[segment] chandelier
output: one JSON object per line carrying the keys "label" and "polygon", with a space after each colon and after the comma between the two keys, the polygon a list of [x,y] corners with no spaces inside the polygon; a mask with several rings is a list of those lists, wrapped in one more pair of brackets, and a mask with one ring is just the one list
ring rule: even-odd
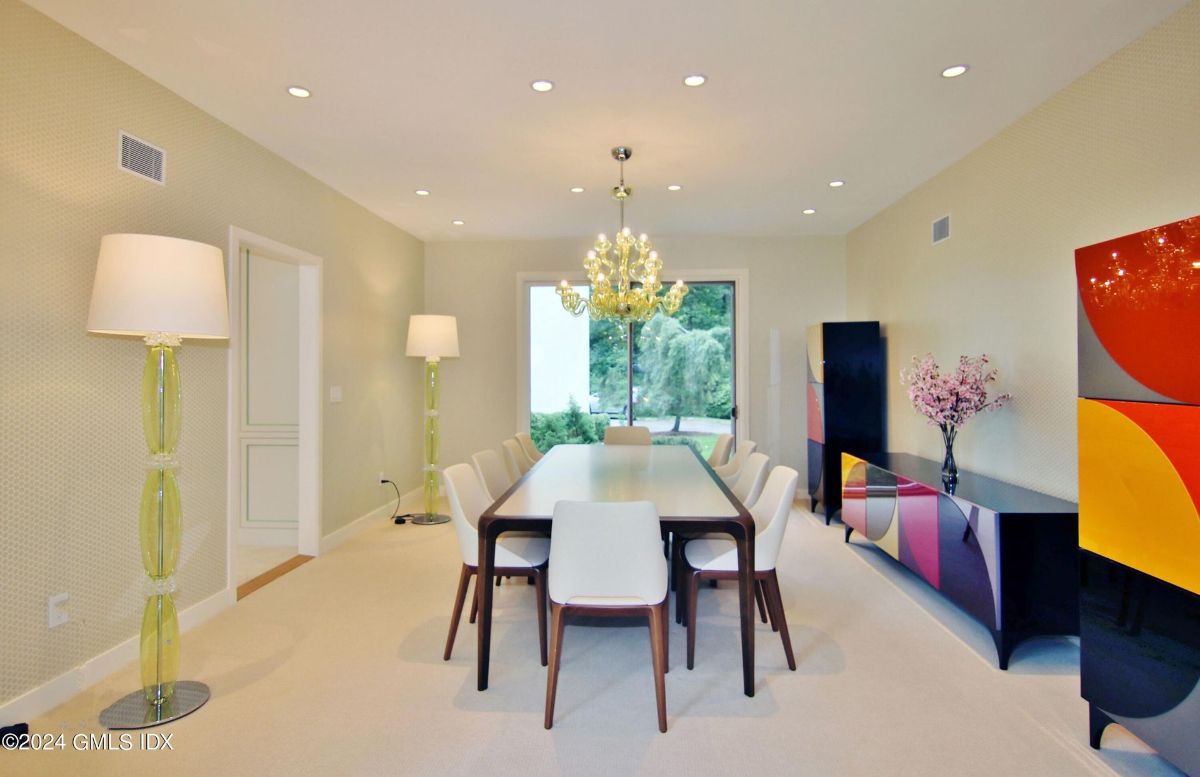
{"label": "chandelier", "polygon": [[564,308],[573,315],[579,316],[586,310],[594,320],[610,320],[630,324],[636,321],[648,321],[661,311],[669,316],[677,312],[689,288],[679,279],[663,294],[659,278],[663,263],[645,233],[635,236],[624,223],[624,207],[633,190],[624,183],[623,163],[632,156],[632,149],[626,146],[617,146],[610,151],[620,165],[620,183],[611,190],[620,207],[620,228],[612,242],[602,232],[583,261],[591,292],[586,298],[563,279],[557,289]]}

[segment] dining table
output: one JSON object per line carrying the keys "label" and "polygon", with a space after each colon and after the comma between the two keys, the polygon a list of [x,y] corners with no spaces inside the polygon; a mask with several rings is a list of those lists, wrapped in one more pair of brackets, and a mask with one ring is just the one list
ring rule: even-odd
{"label": "dining table", "polygon": [[[477,595],[477,687],[480,692],[488,688],[496,541],[504,532],[538,532],[552,535],[554,507],[560,501],[610,502],[651,501],[656,507],[665,540],[670,532],[677,536],[706,533],[728,534],[736,544],[744,695],[754,696],[754,555],[755,523],[746,508],[691,445],[590,445],[556,444],[481,515],[477,523],[479,543]],[[602,524],[597,524],[596,532],[606,531]]]}

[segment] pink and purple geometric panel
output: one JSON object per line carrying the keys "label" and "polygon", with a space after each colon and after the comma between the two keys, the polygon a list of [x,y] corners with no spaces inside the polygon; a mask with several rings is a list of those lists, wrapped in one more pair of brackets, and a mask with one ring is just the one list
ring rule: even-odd
{"label": "pink and purple geometric panel", "polygon": [[940,588],[940,570],[938,550],[938,490],[904,478],[898,478],[899,513],[900,517],[899,561],[918,574],[935,588]]}

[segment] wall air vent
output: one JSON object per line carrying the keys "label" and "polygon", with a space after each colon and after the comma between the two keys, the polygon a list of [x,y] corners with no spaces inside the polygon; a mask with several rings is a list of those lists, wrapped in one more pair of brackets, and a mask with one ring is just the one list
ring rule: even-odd
{"label": "wall air vent", "polygon": [[118,164],[121,169],[143,178],[159,184],[165,184],[165,151],[122,130],[119,133]]}
{"label": "wall air vent", "polygon": [[937,244],[950,238],[950,216],[946,215],[936,220],[932,223],[932,244]]}

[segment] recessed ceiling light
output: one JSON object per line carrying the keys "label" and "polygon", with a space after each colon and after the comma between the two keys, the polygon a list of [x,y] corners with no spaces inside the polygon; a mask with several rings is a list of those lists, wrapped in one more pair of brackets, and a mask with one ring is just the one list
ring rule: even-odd
{"label": "recessed ceiling light", "polygon": [[531,82],[530,87],[537,92],[549,92],[554,88],[554,84],[551,80],[539,79]]}
{"label": "recessed ceiling light", "polygon": [[697,87],[706,83],[707,77],[702,74],[692,74],[684,77],[683,82],[684,85],[690,87]]}
{"label": "recessed ceiling light", "polygon": [[575,186],[570,188],[570,193],[581,193],[585,191],[584,187]]}
{"label": "recessed ceiling light", "polygon": [[451,223],[456,226],[461,226],[465,224],[464,220],[458,219],[454,219]]}
{"label": "recessed ceiling light", "polygon": [[424,197],[430,195],[430,191],[423,189],[415,189],[415,195]]}
{"label": "recessed ceiling light", "polygon": [[287,91],[291,96],[299,98],[307,98],[311,96],[310,90],[302,86],[296,85],[287,87]]}
{"label": "recessed ceiling light", "polygon": [[678,191],[682,189],[682,186],[677,184],[672,184],[667,186],[668,191]]}
{"label": "recessed ceiling light", "polygon": [[941,75],[945,78],[954,78],[965,74],[969,69],[969,65],[965,64],[961,64],[949,67],[948,67],[942,71]]}
{"label": "recessed ceiling light", "polygon": [[828,185],[833,188],[839,188],[845,185],[845,181],[841,180],[834,180],[830,181]]}
{"label": "recessed ceiling light", "polygon": [[812,208],[806,208],[801,212],[805,215],[812,215],[816,213],[816,210]]}

